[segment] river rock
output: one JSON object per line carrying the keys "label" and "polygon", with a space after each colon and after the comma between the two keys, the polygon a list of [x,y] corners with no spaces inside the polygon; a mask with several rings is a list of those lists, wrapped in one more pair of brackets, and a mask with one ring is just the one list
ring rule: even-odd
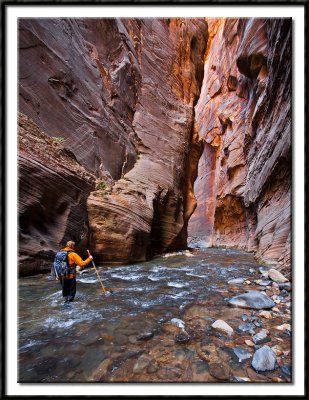
{"label": "river rock", "polygon": [[238,295],[234,297],[228,301],[228,304],[235,307],[245,308],[260,309],[267,309],[271,308],[275,305],[274,301],[267,296],[264,292],[258,291],[249,291],[249,292],[242,294]]}
{"label": "river rock", "polygon": [[261,286],[267,286],[271,285],[272,281],[268,280],[256,280],[255,283]]}
{"label": "river rock", "polygon": [[210,326],[216,330],[223,332],[229,335],[230,336],[232,335],[234,331],[232,327],[228,325],[225,321],[221,320],[217,320]]}
{"label": "river rock", "polygon": [[241,362],[252,357],[251,353],[250,353],[245,349],[241,347],[236,347],[232,349],[234,350],[233,351],[236,356],[237,357],[239,362]]}
{"label": "river rock", "polygon": [[284,283],[280,283],[278,284],[279,288],[280,289],[284,289],[288,291],[289,293],[292,289],[292,285],[291,282],[282,282]]}
{"label": "river rock", "polygon": [[270,341],[270,338],[268,336],[266,331],[264,330],[261,331],[253,336],[252,338],[253,342],[257,345]]}
{"label": "river rock", "polygon": [[291,325],[287,323],[283,324],[279,326],[276,326],[275,329],[283,331],[287,330],[291,330]]}
{"label": "river rock", "polygon": [[238,329],[242,332],[245,332],[254,333],[255,325],[252,323],[246,323],[239,325]]}
{"label": "river rock", "polygon": [[139,335],[138,334],[137,340],[141,341],[144,340],[149,340],[154,337],[154,332],[150,331],[148,332],[144,332]]}
{"label": "river rock", "polygon": [[271,350],[269,346],[265,345],[254,353],[251,366],[258,372],[271,371],[275,369],[276,363],[276,357],[275,353]]}
{"label": "river rock", "polygon": [[230,376],[230,369],[226,364],[222,363],[210,363],[209,366],[209,371],[210,375],[219,380],[228,380]]}
{"label": "river rock", "polygon": [[282,273],[275,269],[270,269],[268,272],[268,274],[269,278],[278,283],[283,283],[288,282],[288,280]]}
{"label": "river rock", "polygon": [[[292,87],[291,70],[292,64],[291,41],[292,23],[279,19],[266,19],[252,18],[245,20],[207,18],[210,39],[205,56],[205,78],[199,100],[195,108],[196,120],[196,129],[203,135],[204,143],[203,152],[198,170],[198,177],[194,184],[198,205],[189,222],[189,237],[207,237],[208,246],[220,246],[244,248],[256,251],[257,256],[270,265],[279,265],[288,272],[291,268],[291,184],[292,178],[290,157],[291,151],[291,91]],[[277,105],[272,100],[274,90],[279,95]]]}
{"label": "river rock", "polygon": [[271,312],[267,311],[263,310],[265,311],[261,311],[259,315],[264,318],[268,319],[272,319],[272,315]]}
{"label": "river rock", "polygon": [[292,377],[292,366],[290,365],[285,365],[281,367],[281,371],[286,375],[290,377],[291,375]]}
{"label": "river rock", "polygon": [[190,335],[185,331],[183,331],[179,333],[175,336],[175,342],[180,343],[188,343],[191,339]]}
{"label": "river rock", "polygon": [[176,318],[172,318],[170,322],[180,328],[183,329],[185,328],[185,324],[184,321],[183,321],[180,319]]}
{"label": "river rock", "polygon": [[245,280],[245,278],[235,278],[230,280],[229,279],[228,284],[243,284],[243,283]]}

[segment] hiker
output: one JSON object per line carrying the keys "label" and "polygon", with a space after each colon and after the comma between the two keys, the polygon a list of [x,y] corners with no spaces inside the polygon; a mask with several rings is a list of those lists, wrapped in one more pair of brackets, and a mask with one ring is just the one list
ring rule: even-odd
{"label": "hiker", "polygon": [[68,269],[67,273],[58,275],[60,282],[62,286],[62,293],[65,300],[65,304],[70,303],[68,302],[73,302],[76,292],[76,268],[78,265],[81,269],[90,263],[93,258],[90,254],[86,260],[83,261],[81,257],[74,251],[75,247],[75,241],[68,241],[65,248],[61,249],[60,252],[66,252],[67,254],[68,265]]}

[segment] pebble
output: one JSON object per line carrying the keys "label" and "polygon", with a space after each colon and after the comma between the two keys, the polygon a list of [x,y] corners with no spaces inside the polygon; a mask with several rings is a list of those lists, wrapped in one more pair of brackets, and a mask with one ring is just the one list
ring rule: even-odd
{"label": "pebble", "polygon": [[245,314],[243,314],[242,316],[241,314],[241,318],[244,322],[248,321],[249,317]]}
{"label": "pebble", "polygon": [[241,347],[236,347],[232,349],[234,350],[233,351],[236,356],[237,357],[239,362],[241,362],[252,357],[252,355],[245,349]]}
{"label": "pebble", "polygon": [[269,280],[256,280],[255,283],[261,286],[269,286],[272,282]]}
{"label": "pebble", "polygon": [[290,331],[291,329],[291,325],[286,323],[279,326],[276,326],[275,329],[283,331],[288,330]]}
{"label": "pebble", "polygon": [[268,336],[266,331],[263,330],[253,336],[252,338],[253,342],[257,345],[270,341],[270,338]]}
{"label": "pebble", "polygon": [[228,284],[244,284],[242,283],[246,280],[243,278],[235,278],[230,280],[229,279]]}
{"label": "pebble", "polygon": [[183,331],[179,333],[175,336],[175,342],[180,343],[188,343],[191,339],[191,338],[188,334],[187,332]]}
{"label": "pebble", "polygon": [[263,310],[265,311],[261,311],[259,315],[264,318],[268,319],[272,319],[272,315],[271,312],[267,311]]}
{"label": "pebble", "polygon": [[271,350],[269,346],[265,345],[263,347],[259,349],[254,353],[251,365],[257,372],[270,371],[274,370],[276,365],[276,357],[275,353]]}
{"label": "pebble", "polygon": [[292,289],[292,287],[291,282],[283,282],[285,283],[280,283],[278,284],[279,288],[280,289],[284,289],[290,292]]}
{"label": "pebble", "polygon": [[261,309],[265,309],[272,308],[275,304],[273,300],[267,296],[264,292],[258,291],[248,291],[247,293],[241,294],[234,297],[228,301],[228,305],[244,308]]}
{"label": "pebble", "polygon": [[173,318],[169,321],[173,324],[182,329],[186,328],[185,327],[185,325],[184,321],[180,320],[182,319],[175,318]]}
{"label": "pebble", "polygon": [[154,333],[152,332],[143,332],[145,333],[141,333],[137,338],[137,340],[149,340],[154,337]]}
{"label": "pebble", "polygon": [[262,274],[264,274],[268,272],[268,268],[264,266],[260,266],[259,268],[259,272]]}
{"label": "pebble", "polygon": [[234,331],[233,328],[228,325],[225,321],[221,320],[217,320],[210,326],[215,329],[219,331],[221,331],[228,334],[229,336],[233,334]]}
{"label": "pebble", "polygon": [[254,333],[255,325],[252,323],[245,323],[240,325],[239,325],[238,329],[242,332],[248,332],[253,334]]}
{"label": "pebble", "polygon": [[254,343],[250,340],[245,340],[245,344],[246,344],[250,347],[254,347]]}

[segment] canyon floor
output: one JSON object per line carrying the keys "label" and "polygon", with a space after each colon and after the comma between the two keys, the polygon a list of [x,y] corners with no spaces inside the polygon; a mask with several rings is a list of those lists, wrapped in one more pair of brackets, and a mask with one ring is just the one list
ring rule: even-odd
{"label": "canyon floor", "polygon": [[[99,266],[99,272],[104,284],[110,293],[104,296],[94,271],[90,269],[78,276],[76,301],[69,307],[64,307],[60,284],[44,274],[19,279],[19,382],[204,382],[292,382],[291,359],[292,342],[291,337],[291,283],[280,284],[265,278],[266,267],[257,263],[252,254],[237,250],[213,249],[195,249],[165,255],[143,263],[113,266]],[[274,305],[266,310],[262,309],[232,307],[228,302],[235,296],[252,290],[266,293]],[[272,370],[262,372],[257,363],[269,362],[275,354],[274,363]],[[256,353],[263,348],[267,360],[258,359]],[[218,329],[213,323],[221,319]]]}

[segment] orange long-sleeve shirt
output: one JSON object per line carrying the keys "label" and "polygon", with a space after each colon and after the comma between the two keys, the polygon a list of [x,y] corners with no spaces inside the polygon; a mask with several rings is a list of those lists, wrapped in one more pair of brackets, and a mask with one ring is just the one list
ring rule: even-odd
{"label": "orange long-sleeve shirt", "polygon": [[[83,267],[87,265],[91,262],[91,258],[89,256],[86,260],[82,260],[82,259],[76,252],[72,251],[72,249],[68,247],[66,247],[61,250],[62,251],[70,251],[68,254],[68,262],[70,267],[74,267],[76,265]],[[74,275],[72,274],[71,274],[69,275]]]}

